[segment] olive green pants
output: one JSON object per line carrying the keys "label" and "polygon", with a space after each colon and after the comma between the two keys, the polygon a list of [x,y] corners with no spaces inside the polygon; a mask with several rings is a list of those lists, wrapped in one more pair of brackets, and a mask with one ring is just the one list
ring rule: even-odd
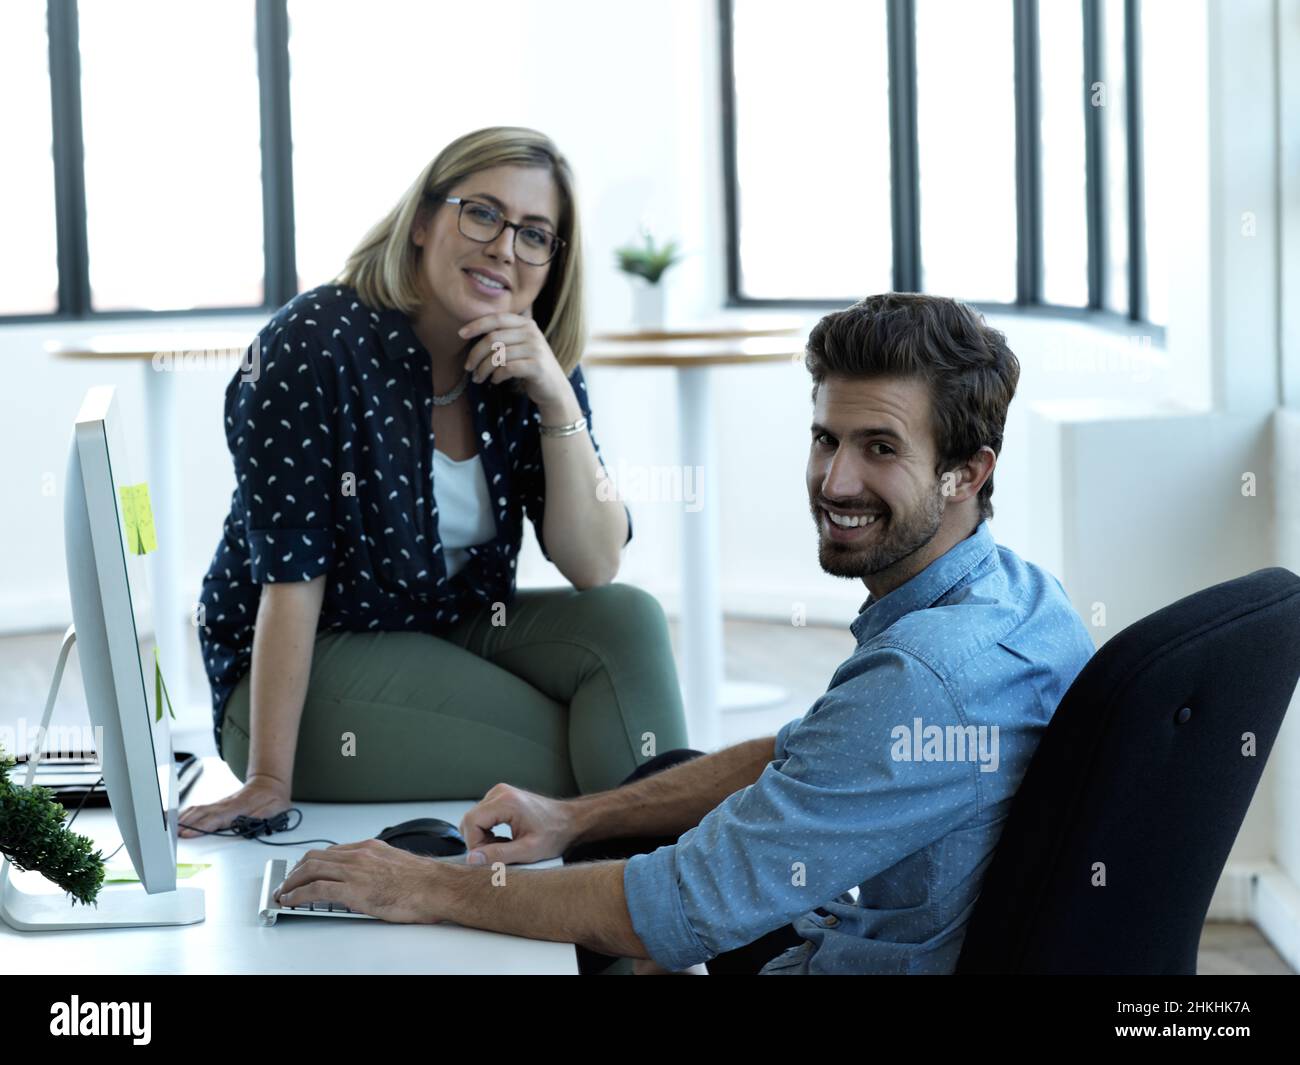
{"label": "olive green pants", "polygon": [[[416,632],[323,631],[317,635],[293,767],[292,798],[301,801],[391,801],[477,799],[499,782],[559,798],[613,788],[656,753],[688,746],[685,718],[664,612],[655,597],[631,585],[613,584],[581,591],[571,588],[522,591],[505,607],[488,604],[470,612],[443,638]],[[242,782],[248,769],[250,676],[246,674],[228,698],[221,728],[221,756]]]}

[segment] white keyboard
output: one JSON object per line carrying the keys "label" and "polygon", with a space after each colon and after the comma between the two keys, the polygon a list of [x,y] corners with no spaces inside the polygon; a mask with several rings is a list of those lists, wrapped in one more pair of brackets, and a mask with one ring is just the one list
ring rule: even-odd
{"label": "white keyboard", "polygon": [[258,915],[260,923],[267,926],[274,925],[278,917],[284,915],[299,915],[319,917],[342,917],[378,920],[375,916],[351,910],[342,904],[320,901],[301,906],[285,906],[275,901],[274,894],[288,875],[288,860],[272,858],[266,864],[261,892]]}

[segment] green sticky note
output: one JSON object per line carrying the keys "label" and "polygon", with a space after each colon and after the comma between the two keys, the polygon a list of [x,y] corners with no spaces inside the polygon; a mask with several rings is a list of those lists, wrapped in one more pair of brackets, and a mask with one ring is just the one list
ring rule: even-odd
{"label": "green sticky note", "polygon": [[163,678],[161,669],[160,654],[156,644],[154,648],[155,670],[155,721],[161,721],[163,702],[165,698],[168,711],[172,721],[176,719]]}
{"label": "green sticky note", "polygon": [[[107,869],[104,881],[105,883],[138,882],[139,878],[133,869]],[[211,867],[209,863],[177,863],[177,879],[190,878],[203,870]]]}
{"label": "green sticky note", "polygon": [[142,555],[157,549],[156,533],[148,491],[147,483],[119,487],[119,494],[129,549],[133,554]]}

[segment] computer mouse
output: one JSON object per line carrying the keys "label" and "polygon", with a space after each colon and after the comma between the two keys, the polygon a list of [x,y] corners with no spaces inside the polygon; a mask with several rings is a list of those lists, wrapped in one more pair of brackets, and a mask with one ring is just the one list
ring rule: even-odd
{"label": "computer mouse", "polygon": [[398,848],[414,854],[431,857],[446,857],[464,854],[467,849],[464,839],[455,826],[443,820],[434,818],[418,818],[385,828],[376,838]]}

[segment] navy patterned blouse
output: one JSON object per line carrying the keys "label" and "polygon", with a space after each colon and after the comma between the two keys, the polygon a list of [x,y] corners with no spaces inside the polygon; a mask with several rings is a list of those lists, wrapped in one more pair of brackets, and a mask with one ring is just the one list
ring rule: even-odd
{"label": "navy patterned blouse", "polygon": [[[448,579],[433,492],[432,362],[404,312],[372,310],[351,287],[328,285],[300,294],[280,309],[258,335],[259,359],[249,357],[225,390],[225,430],[237,481],[222,536],[202,583],[199,640],[211,688],[217,750],[227,697],[251,666],[253,632],[262,583],[328,578],[318,629],[444,631],[476,606],[512,599],[524,515],[532,521],[542,553],[550,560],[542,535],[545,484],[538,411],[527,395],[510,384],[468,383],[467,389],[481,462],[494,506],[496,538],[467,548],[467,563]],[[569,377],[590,429],[591,413],[580,366]]]}

